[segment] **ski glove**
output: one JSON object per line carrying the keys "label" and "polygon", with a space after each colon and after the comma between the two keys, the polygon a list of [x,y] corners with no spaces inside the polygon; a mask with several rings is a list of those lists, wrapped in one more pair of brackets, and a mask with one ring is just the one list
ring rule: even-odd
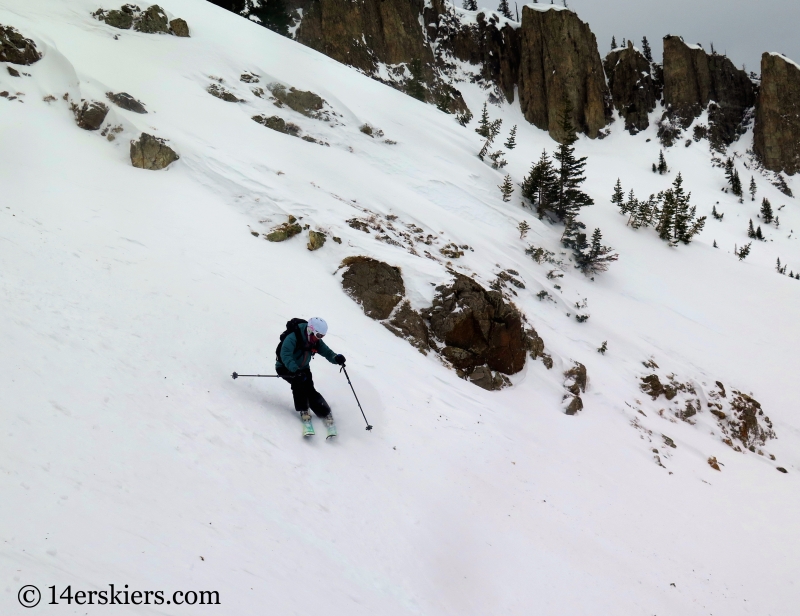
{"label": "ski glove", "polygon": [[335,362],[339,365],[344,365],[346,360],[344,356],[338,353],[335,357]]}

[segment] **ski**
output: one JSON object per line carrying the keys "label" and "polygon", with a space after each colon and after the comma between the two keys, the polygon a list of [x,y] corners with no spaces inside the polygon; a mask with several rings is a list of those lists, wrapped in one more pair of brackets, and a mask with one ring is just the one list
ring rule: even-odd
{"label": "ski", "polygon": [[338,434],[333,417],[330,415],[324,419],[325,427],[326,425],[327,433],[326,440],[330,439],[337,436]]}
{"label": "ski", "polygon": [[314,427],[311,422],[310,414],[304,412],[301,416],[301,420],[303,424],[303,437],[311,436],[315,435]]}

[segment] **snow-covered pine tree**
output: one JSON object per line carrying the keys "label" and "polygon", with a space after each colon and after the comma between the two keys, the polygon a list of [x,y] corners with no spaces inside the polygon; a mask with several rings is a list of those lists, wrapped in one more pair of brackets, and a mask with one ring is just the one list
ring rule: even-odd
{"label": "snow-covered pine tree", "polygon": [[724,169],[725,167],[725,175],[729,185],[731,185],[733,180],[733,174],[735,169],[734,162],[732,158],[728,157],[725,162]]}
{"label": "snow-covered pine tree", "polygon": [[529,200],[534,208],[542,215],[545,210],[551,209],[552,205],[558,198],[558,189],[557,174],[547,153],[544,149],[540,159],[532,165],[530,172],[524,179],[522,185],[522,196]]}
{"label": "snow-covered pine tree", "polygon": [[642,51],[645,58],[649,63],[653,63],[652,51],[646,36],[644,36],[642,40]]}
{"label": "snow-covered pine tree", "polygon": [[424,102],[426,97],[426,90],[423,81],[423,70],[420,58],[414,58],[409,65],[409,72],[411,76],[406,85],[406,93],[410,96],[416,99]]}
{"label": "snow-covered pine tree", "polygon": [[651,194],[647,200],[637,200],[637,206],[635,211],[633,212],[629,221],[630,226],[635,229],[648,227],[653,225],[660,214],[660,210],[658,204],[658,200],[655,195]]}
{"label": "snow-covered pine tree", "polygon": [[623,206],[625,199],[624,191],[623,190],[619,177],[614,187],[614,191],[612,195],[611,202],[619,208],[621,213],[624,214],[626,213]]}
{"label": "snow-covered pine tree", "polygon": [[754,176],[751,176],[751,179],[749,187],[749,192],[751,196],[751,201],[755,201],[756,191],[757,193],[757,187],[754,178]]}
{"label": "snow-covered pine tree", "polygon": [[664,155],[663,150],[660,150],[659,154],[659,158],[657,168],[658,173],[662,175],[666,174],[668,171],[668,167]]}
{"label": "snow-covered pine tree", "polygon": [[586,237],[585,228],[585,224],[577,220],[577,213],[571,211],[564,221],[565,227],[561,238],[561,242],[564,247],[572,250],[576,254],[581,253],[588,249],[588,243]]}
{"label": "snow-covered pine tree", "polygon": [[617,45],[615,37],[616,36],[612,36],[611,47],[611,49],[612,51],[617,48]]}
{"label": "snow-covered pine tree", "polygon": [[574,145],[578,140],[576,132],[571,119],[573,108],[569,100],[564,99],[564,109],[561,120],[561,128],[564,135],[563,141],[558,147],[553,158],[559,163],[558,172],[558,201],[555,205],[554,211],[560,220],[565,220],[571,214],[577,215],[580,208],[593,204],[593,199],[579,189],[585,178],[583,174],[586,165],[587,157],[576,157]]}
{"label": "snow-covered pine tree", "polygon": [[511,12],[509,7],[508,0],[501,0],[498,8],[498,12],[509,20],[513,20],[513,16]]}
{"label": "snow-covered pine tree", "polygon": [[712,208],[712,215],[716,220],[721,221],[722,221],[724,217],[724,213],[719,213],[716,209],[716,208],[715,204]]}
{"label": "snow-covered pine tree", "polygon": [[691,193],[684,193],[682,175],[679,173],[674,182],[672,187],[660,194],[661,205],[659,219],[656,229],[661,239],[668,241],[673,247],[679,242],[689,244],[694,236],[701,232],[705,224],[706,216],[696,218],[696,207],[690,205]]}
{"label": "snow-covered pine tree", "polygon": [[509,150],[513,150],[517,145],[515,140],[517,129],[517,125],[514,125],[511,130],[509,136],[504,144],[505,147]]}
{"label": "snow-covered pine tree", "polygon": [[731,191],[735,196],[739,197],[739,203],[743,202],[743,190],[741,180],[737,170],[734,167],[731,183]]}
{"label": "snow-covered pine tree", "polygon": [[742,248],[737,250],[736,245],[734,252],[741,262],[743,260],[749,255],[751,248],[752,242],[750,242],[742,247]]}
{"label": "snow-covered pine tree", "polygon": [[520,233],[520,239],[524,239],[525,236],[530,229],[530,224],[526,221],[524,220],[519,223],[517,227]]}
{"label": "snow-covered pine tree", "polygon": [[755,240],[756,239],[760,241],[765,241],[765,238],[761,230],[761,226],[758,226],[756,230],[755,236]]}
{"label": "snow-covered pine tree", "polygon": [[750,219],[747,234],[748,238],[755,239],[756,235],[752,219]]}
{"label": "snow-covered pine tree", "polygon": [[490,134],[490,125],[487,104],[488,103],[484,102],[478,127],[474,131],[484,138],[488,138]]}
{"label": "snow-covered pine tree", "polygon": [[575,252],[577,267],[586,275],[593,275],[607,270],[610,264],[618,259],[619,255],[613,252],[613,248],[602,245],[602,234],[599,228],[596,228],[593,233],[591,242],[585,250]]}
{"label": "snow-covered pine tree", "polygon": [[292,22],[285,0],[246,0],[247,16],[252,20],[273,31],[284,36],[289,36],[289,28]]}
{"label": "snow-covered pine tree", "polygon": [[514,189],[510,174],[507,174],[504,179],[503,183],[499,186],[502,196],[503,202],[509,202]]}
{"label": "snow-covered pine tree", "polygon": [[474,11],[478,10],[477,1],[478,0],[464,0],[463,4],[463,8],[470,11]]}
{"label": "snow-covered pine tree", "polygon": [[762,220],[767,224],[772,224],[774,216],[770,201],[766,198],[763,198],[760,213]]}
{"label": "snow-covered pine tree", "polygon": [[[638,202],[635,196],[633,189],[631,189],[628,196],[627,200],[622,204],[621,211],[622,215],[628,215],[632,217],[633,213],[637,210],[638,206]],[[630,218],[629,221],[630,224]]]}

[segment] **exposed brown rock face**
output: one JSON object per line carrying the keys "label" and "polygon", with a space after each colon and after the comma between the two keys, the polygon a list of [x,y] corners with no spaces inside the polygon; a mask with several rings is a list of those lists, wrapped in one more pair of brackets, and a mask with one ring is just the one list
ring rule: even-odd
{"label": "exposed brown rock face", "polygon": [[626,129],[633,135],[649,127],[648,114],[653,111],[660,96],[659,85],[654,76],[651,64],[629,41],[627,48],[612,51],[605,59],[604,65],[614,106],[624,120]]}
{"label": "exposed brown rock face", "polygon": [[95,101],[85,101],[81,107],[75,106],[74,111],[77,124],[81,128],[92,131],[97,130],[101,127],[108,113],[109,109],[105,104]]}
{"label": "exposed brown rock face", "polygon": [[[429,30],[429,35],[432,41],[440,42],[459,60],[481,66],[481,76],[487,81],[496,83],[509,103],[514,101],[520,66],[520,43],[519,30],[507,25],[498,29],[495,16],[478,13],[477,24],[471,27],[449,23],[443,20],[438,29]],[[432,21],[426,17],[426,22]]]}
{"label": "exposed brown rock face", "polygon": [[41,59],[41,54],[37,51],[35,43],[29,39],[25,38],[14,28],[0,25],[0,61],[16,64],[25,65],[29,65],[34,63]]}
{"label": "exposed brown rock face", "polygon": [[146,114],[147,111],[143,103],[126,92],[114,93],[109,91],[106,95],[112,102],[123,109],[141,114]]}
{"label": "exposed brown rock face", "polygon": [[537,127],[547,130],[555,140],[563,139],[560,123],[566,97],[573,105],[572,121],[577,130],[594,139],[610,119],[610,98],[595,37],[588,25],[579,19],[575,13],[565,10],[535,10],[527,6],[522,8],[522,22],[520,30],[521,62],[518,82],[521,108],[526,119]]}
{"label": "exposed brown rock face", "polygon": [[182,37],[190,37],[190,33],[189,28],[187,23],[184,19],[180,18],[176,18],[169,22],[170,30],[175,36]]}
{"label": "exposed brown rock face", "polygon": [[709,106],[710,142],[716,146],[726,146],[735,141],[743,131],[741,126],[748,109],[755,104],[756,88],[745,72],[736,68],[727,57],[716,54],[707,54],[702,48],[686,45],[681,37],[668,36],[664,38],[664,103],[669,117],[677,121],[685,129]]}
{"label": "exposed brown rock face", "polygon": [[440,352],[457,368],[466,372],[485,364],[489,369],[506,374],[514,374],[524,367],[527,344],[523,330],[521,315],[515,308],[504,301],[501,292],[486,290],[474,280],[458,274],[452,285],[439,287],[439,294],[434,300],[430,315],[430,332],[446,345]]}
{"label": "exposed brown rock face", "polygon": [[419,20],[424,6],[424,0],[319,0],[305,5],[302,22],[295,34],[296,40],[338,61],[355,67],[369,74],[375,73],[378,62],[393,64],[409,63],[416,58],[424,64],[432,63],[433,55],[426,43]]}
{"label": "exposed brown rock face", "polygon": [[151,170],[159,170],[165,168],[173,162],[179,159],[177,153],[168,146],[166,144],[164,140],[142,132],[140,140],[131,142],[130,153],[132,165],[139,168]]}
{"label": "exposed brown rock face", "polygon": [[353,299],[361,305],[366,315],[374,319],[381,320],[388,318],[393,310],[402,299],[405,293],[405,288],[399,268],[391,266],[383,262],[367,257],[352,257],[343,261],[343,266],[347,267],[342,279],[343,288]]}
{"label": "exposed brown rock face", "polygon": [[792,175],[800,171],[800,68],[780,55],[766,53],[762,55],[761,68],[761,87],[756,108],[754,136],[754,150],[766,168],[773,171],[782,171]]}

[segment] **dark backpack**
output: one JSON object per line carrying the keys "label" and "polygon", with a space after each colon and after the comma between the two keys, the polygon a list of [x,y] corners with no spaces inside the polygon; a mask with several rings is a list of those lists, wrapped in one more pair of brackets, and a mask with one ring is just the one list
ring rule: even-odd
{"label": "dark backpack", "polygon": [[276,348],[276,357],[277,361],[282,363],[280,355],[282,346],[285,339],[290,335],[294,333],[298,344],[301,348],[306,349],[309,345],[302,335],[299,326],[299,324],[307,323],[307,320],[296,318],[294,318],[286,322],[286,329],[280,336],[280,341]]}

